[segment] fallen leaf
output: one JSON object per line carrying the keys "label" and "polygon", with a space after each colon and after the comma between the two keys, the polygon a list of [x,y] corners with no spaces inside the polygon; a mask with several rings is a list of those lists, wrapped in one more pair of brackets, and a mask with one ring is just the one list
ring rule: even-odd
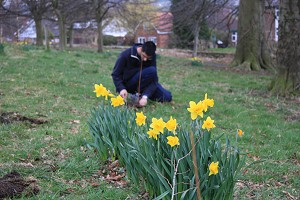
{"label": "fallen leaf", "polygon": [[110,180],[117,181],[123,178],[124,176],[125,178],[125,174],[121,174],[123,175],[119,175],[113,176],[107,175],[106,180]]}
{"label": "fallen leaf", "polygon": [[97,187],[101,185],[98,183],[92,183],[91,186],[93,187]]}
{"label": "fallen leaf", "polygon": [[68,188],[67,191],[71,193],[75,192],[75,190],[71,188]]}
{"label": "fallen leaf", "polygon": [[119,180],[121,181],[116,181],[115,184],[116,186],[125,187],[128,183],[129,185],[129,181],[123,180]]}
{"label": "fallen leaf", "polygon": [[291,200],[297,199],[295,197],[290,194],[290,193],[286,191],[282,191],[285,195],[289,197],[289,199],[293,199]]}
{"label": "fallen leaf", "polygon": [[70,124],[79,124],[80,122],[80,120],[72,120],[71,119]]}

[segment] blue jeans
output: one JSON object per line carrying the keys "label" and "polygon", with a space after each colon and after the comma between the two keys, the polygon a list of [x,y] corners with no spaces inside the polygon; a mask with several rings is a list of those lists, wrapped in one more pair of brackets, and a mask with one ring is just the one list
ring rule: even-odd
{"label": "blue jeans", "polygon": [[[147,95],[149,99],[160,102],[169,102],[172,100],[172,96],[170,92],[164,88],[158,83],[158,79],[156,67],[151,66],[146,68],[142,70],[140,86],[140,90],[141,94]],[[140,72],[139,72],[134,75],[127,81],[125,85],[128,92],[133,93],[139,92],[138,91],[138,89]]]}

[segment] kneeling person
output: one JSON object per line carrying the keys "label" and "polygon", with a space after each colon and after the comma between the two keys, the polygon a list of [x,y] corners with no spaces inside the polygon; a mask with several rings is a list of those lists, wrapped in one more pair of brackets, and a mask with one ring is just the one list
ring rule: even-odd
{"label": "kneeling person", "polygon": [[129,48],[123,51],[119,56],[114,67],[112,74],[113,81],[117,91],[122,97],[126,99],[128,97],[128,93],[135,93],[140,92],[142,98],[139,101],[139,106],[146,106],[148,98],[155,101],[162,102],[170,102],[172,98],[171,92],[162,87],[162,85],[158,81],[157,71],[156,64],[156,46],[153,42],[149,41],[142,44],[136,44]]}

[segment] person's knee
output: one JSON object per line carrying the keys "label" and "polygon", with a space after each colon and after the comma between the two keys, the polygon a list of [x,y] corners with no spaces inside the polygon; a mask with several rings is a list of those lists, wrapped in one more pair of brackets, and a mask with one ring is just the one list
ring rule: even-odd
{"label": "person's knee", "polygon": [[155,66],[151,66],[144,69],[149,71],[147,72],[149,73],[157,73],[157,70]]}
{"label": "person's knee", "polygon": [[156,67],[152,66],[150,67],[148,67],[143,70],[143,71],[145,74],[146,75],[153,76],[151,77],[156,77],[157,76],[157,72]]}
{"label": "person's knee", "polygon": [[157,71],[155,67],[148,67],[144,69],[142,73],[142,80],[145,81],[152,81],[157,82],[158,80]]}
{"label": "person's knee", "polygon": [[153,100],[155,100],[159,102],[171,102],[172,100],[172,96],[171,92],[167,91],[168,92],[163,92],[165,93],[161,96]]}
{"label": "person's knee", "polygon": [[172,100],[172,96],[171,92],[168,92],[164,97],[164,102],[171,102]]}

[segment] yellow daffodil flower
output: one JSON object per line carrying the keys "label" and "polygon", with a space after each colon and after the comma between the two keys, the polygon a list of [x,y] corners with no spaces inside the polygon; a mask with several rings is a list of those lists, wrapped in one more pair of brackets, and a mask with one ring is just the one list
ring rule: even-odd
{"label": "yellow daffodil flower", "polygon": [[137,111],[136,116],[136,122],[138,126],[140,126],[145,125],[146,121],[146,117],[143,113],[143,112],[138,113]]}
{"label": "yellow daffodil flower", "polygon": [[219,162],[212,162],[209,166],[209,171],[210,169],[209,177],[210,175],[214,175],[218,174],[218,166]]}
{"label": "yellow daffodil flower", "polygon": [[159,133],[160,135],[159,131],[152,129],[148,129],[150,130],[146,133],[149,135],[149,138],[153,138],[157,140],[158,138]]}
{"label": "yellow daffodil flower", "polygon": [[176,132],[175,131],[177,127],[176,119],[174,119],[173,120],[172,115],[167,123],[166,121],[166,128],[170,131]]}
{"label": "yellow daffodil flower", "polygon": [[117,97],[113,98],[111,98],[111,105],[115,107],[122,105],[126,104],[125,103],[123,98],[119,95]]}
{"label": "yellow daffodil flower", "polygon": [[103,94],[107,94],[108,91],[107,90],[102,84],[99,85],[95,84],[94,87],[95,88],[94,92],[96,93],[96,97],[102,96],[106,96]]}
{"label": "yellow daffodil flower", "polygon": [[237,134],[238,132],[238,136],[241,136],[245,133],[240,129],[239,128]]}
{"label": "yellow daffodil flower", "polygon": [[176,136],[168,136],[167,138],[168,142],[167,143],[172,147],[174,147],[176,145],[180,145],[179,140],[180,139]]}
{"label": "yellow daffodil flower", "polygon": [[186,109],[191,113],[191,119],[194,120],[198,117],[196,116],[200,116],[201,118],[203,117],[204,105],[202,101],[200,101],[196,104],[194,101],[190,101],[189,103],[190,107]]}
{"label": "yellow daffodil flower", "polygon": [[213,107],[214,105],[214,100],[213,99],[209,99],[207,98],[207,94],[206,92],[205,97],[203,101],[204,107],[204,111],[206,112],[208,108],[209,107]]}
{"label": "yellow daffodil flower", "polygon": [[161,133],[165,132],[164,131],[164,127],[165,129],[166,124],[163,120],[162,118],[158,119],[154,118],[152,118],[152,123],[150,125],[151,128]]}
{"label": "yellow daffodil flower", "polygon": [[203,122],[202,129],[208,129],[206,130],[210,131],[210,129],[215,128],[214,122],[215,121],[210,118],[210,117],[206,117],[208,118]]}
{"label": "yellow daffodil flower", "polygon": [[106,97],[105,98],[105,100],[108,100],[108,96],[113,97],[115,96],[109,91],[107,90],[103,92],[102,96]]}

